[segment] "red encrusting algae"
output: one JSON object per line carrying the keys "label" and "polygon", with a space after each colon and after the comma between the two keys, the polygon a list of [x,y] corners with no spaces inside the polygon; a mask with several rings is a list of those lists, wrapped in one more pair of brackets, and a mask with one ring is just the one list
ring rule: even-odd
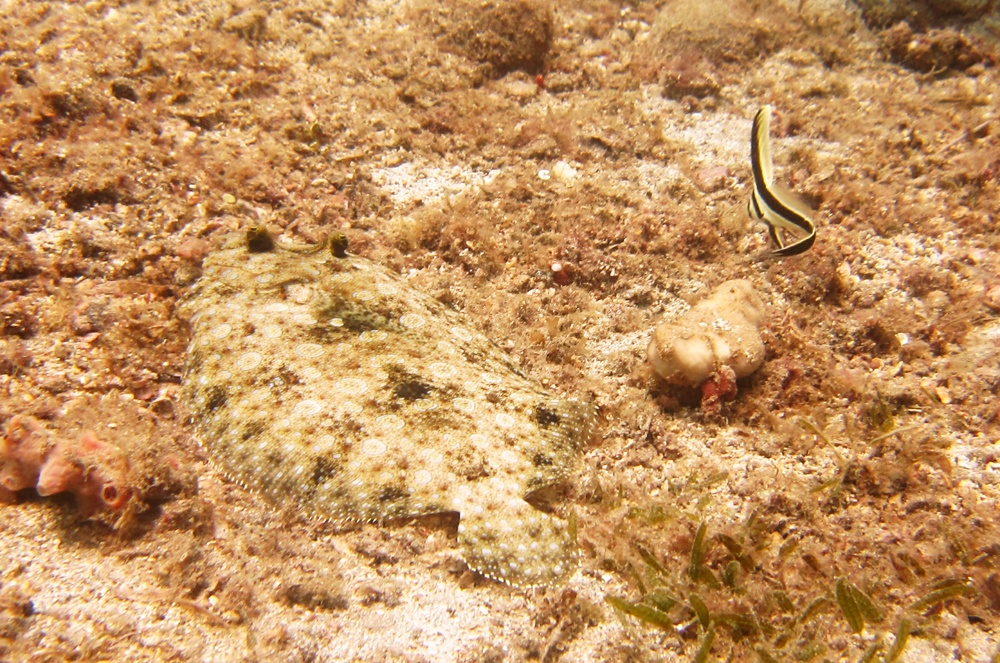
{"label": "red encrusting algae", "polygon": [[72,493],[83,516],[88,517],[104,509],[119,510],[125,505],[132,491],[124,485],[128,465],[125,456],[117,446],[100,440],[92,431],[85,431],[74,440],[64,439],[52,440],[37,420],[26,416],[15,416],[8,424],[4,435],[0,440],[0,501],[12,502],[17,491],[33,487],[42,497],[64,492]]}

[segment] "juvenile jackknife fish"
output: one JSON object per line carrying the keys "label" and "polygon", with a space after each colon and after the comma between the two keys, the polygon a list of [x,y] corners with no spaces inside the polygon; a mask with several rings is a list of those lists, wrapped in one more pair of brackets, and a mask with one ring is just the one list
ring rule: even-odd
{"label": "juvenile jackknife fish", "polygon": [[[768,104],[759,110],[753,122],[751,137],[751,162],[754,187],[747,207],[750,217],[767,222],[769,234],[778,248],[770,253],[775,256],[786,257],[803,253],[813,245],[816,237],[816,228],[809,209],[790,192],[775,182],[772,156],[770,148],[770,124],[772,109]],[[787,243],[785,232],[800,238],[791,243]]]}

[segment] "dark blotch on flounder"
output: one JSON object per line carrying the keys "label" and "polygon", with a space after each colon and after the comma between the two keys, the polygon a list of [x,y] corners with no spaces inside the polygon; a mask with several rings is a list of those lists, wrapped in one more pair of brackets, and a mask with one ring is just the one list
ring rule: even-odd
{"label": "dark blotch on flounder", "polygon": [[547,427],[560,423],[560,418],[556,413],[542,406],[538,406],[535,410],[534,416],[536,421],[541,425]]}
{"label": "dark blotch on flounder", "polygon": [[206,402],[206,408],[211,411],[214,411],[225,405],[227,400],[226,391],[222,386],[213,386],[211,389],[207,390],[208,398]]}
{"label": "dark blotch on flounder", "polygon": [[184,390],[208,455],[225,474],[276,502],[334,519],[373,520],[451,511],[460,513],[459,542],[470,567],[491,578],[519,586],[543,585],[563,579],[572,570],[576,551],[567,522],[536,509],[523,499],[529,492],[565,478],[593,430],[593,406],[581,400],[556,398],[521,373],[508,357],[458,315],[375,263],[347,254],[346,240],[339,234],[318,247],[285,247],[257,228],[229,239],[224,248],[205,258],[204,274],[180,308],[193,327]]}
{"label": "dark blotch on flounder", "polygon": [[407,400],[413,400],[422,399],[429,395],[432,389],[427,385],[417,380],[409,380],[395,384],[394,391],[395,395],[399,398]]}
{"label": "dark blotch on flounder", "polygon": [[315,459],[313,471],[311,479],[314,484],[318,484],[326,481],[335,476],[342,471],[340,463],[335,462],[328,458],[320,456]]}

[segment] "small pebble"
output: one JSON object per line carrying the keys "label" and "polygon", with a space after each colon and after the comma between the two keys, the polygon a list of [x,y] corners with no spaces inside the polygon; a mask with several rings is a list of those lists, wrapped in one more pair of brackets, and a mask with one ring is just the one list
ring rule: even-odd
{"label": "small pebble", "polygon": [[702,169],[696,172],[694,176],[694,181],[697,187],[704,193],[710,193],[721,189],[726,183],[731,174],[728,168],[724,166],[717,166]]}
{"label": "small pebble", "polygon": [[552,263],[551,268],[553,275],[553,281],[559,285],[566,285],[571,281],[571,276],[567,265],[557,261],[557,262]]}
{"label": "small pebble", "polygon": [[941,309],[947,306],[950,302],[949,296],[944,292],[940,290],[934,290],[927,293],[924,299],[924,303],[930,308],[935,309]]}
{"label": "small pebble", "polygon": [[1000,311],[1000,285],[995,285],[988,290],[985,296],[985,302],[986,306],[995,311]]}
{"label": "small pebble", "polygon": [[565,161],[558,161],[553,167],[551,173],[556,179],[564,183],[568,183],[575,179],[578,173],[576,169]]}

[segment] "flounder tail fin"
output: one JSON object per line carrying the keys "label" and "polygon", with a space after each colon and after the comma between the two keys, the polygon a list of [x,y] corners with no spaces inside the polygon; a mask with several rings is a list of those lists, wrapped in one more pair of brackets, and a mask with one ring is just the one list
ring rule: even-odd
{"label": "flounder tail fin", "polygon": [[566,579],[576,566],[576,543],[569,523],[539,510],[519,498],[511,498],[502,510],[485,509],[477,513],[463,513],[459,528],[459,539],[466,561],[470,568],[486,577],[518,587],[524,588],[554,584]]}

